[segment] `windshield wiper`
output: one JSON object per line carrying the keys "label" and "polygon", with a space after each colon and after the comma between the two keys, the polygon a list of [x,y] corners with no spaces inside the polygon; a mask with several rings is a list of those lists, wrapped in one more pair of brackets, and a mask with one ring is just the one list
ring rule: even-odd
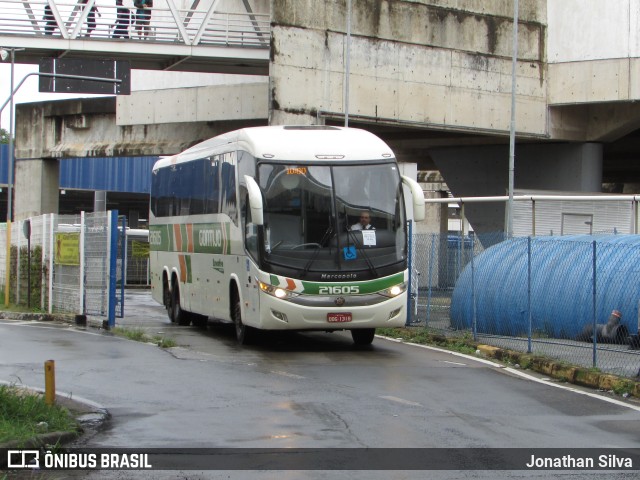
{"label": "windshield wiper", "polygon": [[[310,258],[306,264],[302,272],[301,277],[304,278],[308,272],[312,264],[315,260],[319,253],[321,249],[317,248],[312,254]],[[323,235],[323,236],[319,243],[323,247],[330,239],[333,232],[333,228],[331,220],[331,217],[329,217],[329,226]]]}
{"label": "windshield wiper", "polygon": [[[345,225],[345,229],[347,233],[347,243],[346,247],[348,248],[350,245],[349,239],[352,237],[353,243],[357,250],[361,252],[364,259],[369,269],[373,274],[377,276],[377,271],[363,247],[359,243],[356,238],[354,232],[350,229],[348,216],[346,208],[346,205],[343,205]],[[338,252],[340,249],[340,244],[338,244]],[[340,256],[337,252],[339,260]],[[338,234],[338,238],[340,237]],[[339,264],[341,265],[341,261]]]}
{"label": "windshield wiper", "polygon": [[[361,253],[371,272],[376,276],[378,275],[376,269],[365,250],[362,246],[358,241],[357,237],[355,235],[354,231],[347,229],[347,238],[352,237],[355,246],[360,253]],[[347,241],[347,247],[349,247],[349,243]]]}

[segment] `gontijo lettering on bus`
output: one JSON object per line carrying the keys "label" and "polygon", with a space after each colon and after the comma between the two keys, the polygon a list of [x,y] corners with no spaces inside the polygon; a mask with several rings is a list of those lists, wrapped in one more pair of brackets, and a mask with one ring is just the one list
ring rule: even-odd
{"label": "gontijo lettering on bus", "polygon": [[390,276],[374,280],[355,282],[344,282],[336,283],[303,281],[275,275],[270,275],[270,283],[274,286],[283,288],[290,291],[302,294],[319,295],[335,295],[366,294],[375,293],[407,281],[408,277],[408,272],[401,272]]}
{"label": "gontijo lettering on bus", "polygon": [[149,237],[149,243],[151,251],[162,251],[173,252],[226,254],[230,254],[230,225],[221,223],[210,223],[194,224],[190,223],[188,224],[174,224],[154,225],[150,226]]}

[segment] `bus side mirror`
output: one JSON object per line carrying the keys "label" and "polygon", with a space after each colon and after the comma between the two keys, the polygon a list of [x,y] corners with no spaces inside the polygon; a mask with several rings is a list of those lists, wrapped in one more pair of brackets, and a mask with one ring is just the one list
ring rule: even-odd
{"label": "bus side mirror", "polygon": [[249,204],[251,211],[251,219],[254,224],[260,226],[264,225],[263,212],[263,206],[262,195],[259,187],[254,178],[246,175],[244,177],[246,183],[249,199]]}
{"label": "bus side mirror", "polygon": [[402,182],[409,187],[410,191],[411,189],[413,208],[413,217],[414,221],[421,221],[425,219],[425,204],[424,193],[422,189],[418,183],[414,180],[406,176],[402,176]]}

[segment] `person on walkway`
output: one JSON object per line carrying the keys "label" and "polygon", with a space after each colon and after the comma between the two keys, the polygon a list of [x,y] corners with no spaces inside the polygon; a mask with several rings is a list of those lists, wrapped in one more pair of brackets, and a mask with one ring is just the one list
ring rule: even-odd
{"label": "person on walkway", "polygon": [[[89,37],[96,27],[96,12],[100,18],[101,15],[94,3],[90,9],[87,16],[87,28],[86,37]],[[81,0],[81,4],[87,4],[89,0]]]}
{"label": "person on walkway", "polygon": [[130,21],[131,17],[129,9],[123,6],[123,0],[116,0],[117,12],[116,22],[113,26],[114,30],[113,31],[112,38],[118,38],[129,39],[129,30]]}
{"label": "person on walkway", "polygon": [[57,22],[51,8],[51,7],[48,1],[44,8],[44,13],[43,20],[45,21],[45,25],[44,29],[45,35],[52,35],[57,27]]}
{"label": "person on walkway", "polygon": [[153,0],[135,0],[134,5],[136,8],[136,30],[139,38],[148,37],[150,33],[150,25],[151,9],[153,6]]}

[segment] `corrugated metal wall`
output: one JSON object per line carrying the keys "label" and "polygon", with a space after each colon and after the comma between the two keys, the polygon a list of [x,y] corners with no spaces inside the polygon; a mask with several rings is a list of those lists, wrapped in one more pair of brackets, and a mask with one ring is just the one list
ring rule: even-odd
{"label": "corrugated metal wall", "polygon": [[[70,158],[60,160],[60,172],[59,187],[64,188],[84,190],[101,190],[113,192],[118,192],[150,194],[150,179],[152,167],[159,157],[155,156],[140,156],[137,157]],[[0,185],[7,185],[8,171],[8,160],[9,148],[8,144],[1,144],[0,149]]]}
{"label": "corrugated metal wall", "polygon": [[144,193],[150,193],[150,183],[152,167],[159,157],[155,156],[142,156],[140,157],[113,157],[91,158],[72,158],[60,160],[60,177],[59,184],[61,188],[88,190],[101,190],[115,192]]}
{"label": "corrugated metal wall", "polygon": [[[514,202],[514,236],[526,236],[534,234],[532,223],[535,221],[535,235],[561,235],[585,233],[631,233],[633,214],[630,200],[612,201],[583,201],[561,200],[544,200],[535,202],[535,219],[533,215],[533,204],[529,201],[522,201]],[[572,221],[576,222],[580,225],[570,225]],[[590,224],[586,224],[587,220]]]}

